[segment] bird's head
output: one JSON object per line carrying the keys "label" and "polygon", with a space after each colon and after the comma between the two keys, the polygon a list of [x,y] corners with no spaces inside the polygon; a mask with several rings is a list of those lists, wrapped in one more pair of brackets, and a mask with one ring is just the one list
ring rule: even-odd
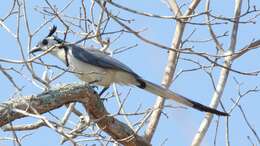
{"label": "bird's head", "polygon": [[62,46],[58,46],[61,45],[64,43],[64,40],[62,40],[52,35],[56,32],[57,28],[56,26],[53,26],[49,33],[43,40],[39,41],[35,47],[30,51],[30,53],[34,53],[40,51],[44,51],[49,49],[51,48],[53,49],[49,52],[52,53],[50,54],[57,55],[57,53],[62,51],[64,50]]}

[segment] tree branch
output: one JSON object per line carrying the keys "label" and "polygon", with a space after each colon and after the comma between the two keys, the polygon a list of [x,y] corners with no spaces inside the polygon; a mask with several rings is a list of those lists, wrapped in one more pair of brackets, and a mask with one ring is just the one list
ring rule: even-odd
{"label": "tree branch", "polygon": [[[226,53],[228,56],[224,57],[225,61],[223,66],[228,67],[226,68],[231,68],[232,61],[232,57],[231,57],[235,50],[236,45],[237,35],[239,23],[240,14],[242,2],[242,0],[236,0],[234,15],[235,21],[233,25],[231,39],[230,46]],[[220,101],[220,99],[224,91],[225,86],[228,78],[229,72],[229,70],[225,68],[222,68],[216,89],[213,95],[210,105],[210,107],[214,108],[218,108],[217,107]],[[192,142],[192,146],[199,146],[201,143],[211,123],[213,118],[213,114],[207,113],[201,123],[197,133],[194,138]]]}
{"label": "tree branch", "polygon": [[103,104],[92,88],[84,84],[67,84],[55,89],[40,94],[35,96],[34,95],[15,98],[11,100],[4,103],[0,104],[0,125],[1,127],[17,119],[22,118],[27,116],[19,112],[14,112],[19,110],[19,111],[23,110],[27,113],[35,114],[35,109],[38,113],[42,114],[49,111],[60,107],[68,103],[73,102],[79,102],[83,103],[86,109],[93,121],[95,121],[100,128],[107,133],[112,137],[118,142],[124,145],[129,146],[150,146],[150,144],[145,141],[141,136],[139,136],[129,127],[127,125],[111,116],[106,110]]}
{"label": "tree branch", "polygon": [[[158,124],[161,114],[161,110],[164,104],[166,98],[158,97],[157,98],[153,108],[156,109],[161,109],[159,110],[155,110],[151,115],[147,128],[145,132],[145,138],[149,141],[151,141],[152,137],[153,136]],[[164,76],[163,77],[162,84],[165,88],[169,88],[172,82],[172,81],[177,64],[179,54],[178,51],[169,51],[168,62],[165,68]],[[188,18],[176,22],[176,24],[174,36],[172,40],[171,48],[178,50],[180,49],[181,43],[182,38],[185,26],[185,23],[182,23],[183,20],[188,22]],[[185,14],[183,16],[182,14],[179,7],[176,2],[177,1],[169,1],[171,0],[167,1],[171,9],[175,14],[178,17],[187,16],[191,14],[199,3],[201,1],[199,0],[193,0]]]}

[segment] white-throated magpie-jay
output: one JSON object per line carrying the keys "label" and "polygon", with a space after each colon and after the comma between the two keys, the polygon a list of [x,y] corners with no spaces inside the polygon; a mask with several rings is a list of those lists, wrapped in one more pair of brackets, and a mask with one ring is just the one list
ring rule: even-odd
{"label": "white-throated magpie-jay", "polygon": [[126,85],[134,85],[140,88],[150,92],[154,94],[165,98],[174,100],[177,102],[196,109],[201,111],[208,112],[219,115],[228,116],[228,114],[198,103],[178,94],[144,79],[137,74],[127,66],[119,61],[99,50],[95,49],[88,48],[84,48],[74,44],[66,44],[64,40],[60,39],[53,35],[56,30],[55,25],[50,31],[47,37],[38,43],[36,47],[31,50],[31,54],[38,51],[43,51],[51,48],[53,49],[49,52],[53,55],[57,57],[65,63],[69,67],[71,71],[76,72],[75,74],[83,81],[90,83],[94,83],[103,87],[108,88],[112,83],[116,83]]}

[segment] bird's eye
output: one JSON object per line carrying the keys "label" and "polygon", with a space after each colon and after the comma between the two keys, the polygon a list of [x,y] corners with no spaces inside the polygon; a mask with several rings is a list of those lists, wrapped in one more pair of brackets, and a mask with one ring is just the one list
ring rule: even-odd
{"label": "bird's eye", "polygon": [[42,42],[43,45],[48,45],[48,40],[46,39],[45,38]]}

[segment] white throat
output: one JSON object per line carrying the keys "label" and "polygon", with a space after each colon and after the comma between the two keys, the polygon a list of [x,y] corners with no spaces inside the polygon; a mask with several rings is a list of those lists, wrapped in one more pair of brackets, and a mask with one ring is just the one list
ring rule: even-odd
{"label": "white throat", "polygon": [[[69,55],[67,54],[66,54],[64,49],[62,48],[54,48],[51,52],[51,54],[58,58],[65,63],[66,61],[66,55]],[[68,52],[66,53],[69,53],[69,49]]]}

